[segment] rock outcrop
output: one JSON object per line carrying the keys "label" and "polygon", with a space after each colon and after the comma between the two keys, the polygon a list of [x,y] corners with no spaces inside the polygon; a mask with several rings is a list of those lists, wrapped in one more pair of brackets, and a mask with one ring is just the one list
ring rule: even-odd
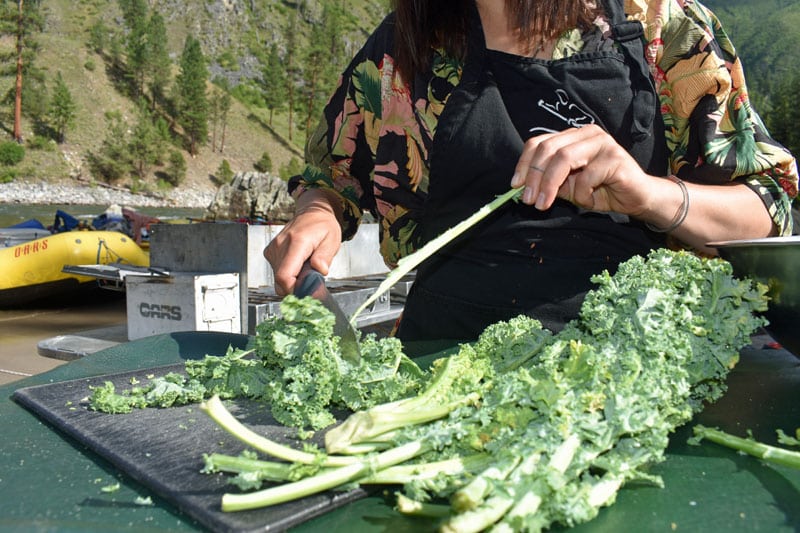
{"label": "rock outcrop", "polygon": [[294,199],[288,194],[286,182],[279,178],[267,173],[249,172],[237,173],[230,184],[221,185],[208,208],[209,217],[215,220],[235,220],[242,219],[255,220],[272,223],[284,223],[290,220],[294,212]]}

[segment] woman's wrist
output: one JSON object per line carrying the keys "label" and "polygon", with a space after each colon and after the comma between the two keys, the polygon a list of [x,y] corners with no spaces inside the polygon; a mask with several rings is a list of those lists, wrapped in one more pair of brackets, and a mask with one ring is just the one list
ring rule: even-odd
{"label": "woman's wrist", "polygon": [[344,203],[341,197],[333,191],[319,188],[307,188],[295,198],[295,216],[297,216],[311,211],[324,212],[330,213],[337,221],[341,225],[343,218]]}
{"label": "woman's wrist", "polygon": [[687,217],[690,205],[690,199],[687,187],[683,181],[676,176],[671,174],[664,178],[676,183],[680,189],[681,195],[681,202],[679,206],[675,211],[674,214],[667,224],[663,226],[645,222],[646,226],[652,231],[660,233],[670,233],[682,225]]}
{"label": "woman's wrist", "polygon": [[660,179],[668,180],[677,185],[680,193],[680,202],[675,208],[676,203],[669,201],[659,201],[658,208],[654,209],[650,221],[645,220],[646,227],[652,231],[659,233],[670,233],[680,227],[686,219],[690,206],[690,196],[686,185],[681,179],[671,174]]}

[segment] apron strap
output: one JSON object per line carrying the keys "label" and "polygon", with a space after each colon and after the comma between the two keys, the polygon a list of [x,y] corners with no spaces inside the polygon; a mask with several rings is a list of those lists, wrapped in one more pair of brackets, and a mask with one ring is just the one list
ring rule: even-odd
{"label": "apron strap", "polygon": [[624,0],[603,0],[604,8],[610,19],[612,35],[619,45],[621,50],[628,60],[631,70],[632,91],[634,90],[632,135],[634,141],[641,141],[651,134],[653,123],[656,113],[656,90],[644,54],[643,40],[644,32],[641,22],[626,19],[624,12]]}

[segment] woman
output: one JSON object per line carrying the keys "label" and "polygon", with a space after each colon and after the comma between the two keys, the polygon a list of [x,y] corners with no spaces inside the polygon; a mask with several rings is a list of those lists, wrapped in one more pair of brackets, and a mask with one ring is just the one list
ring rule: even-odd
{"label": "woman", "polygon": [[712,255],[707,242],[791,233],[790,198],[797,195],[797,169],[793,157],[770,138],[749,105],[740,63],[713,15],[699,4],[684,0],[567,0],[395,0],[395,10],[373,34],[345,72],[307,149],[308,169],[290,183],[297,201],[296,216],[265,250],[280,293],[288,293],[305,259],[325,274],[342,238],[351,238],[363,211],[372,211],[382,224],[381,252],[390,266],[510,187],[523,187],[522,202],[504,208],[420,266],[397,333],[402,340],[473,339],[490,323],[526,312],[556,330],[575,316],[592,275],[671,240]]}

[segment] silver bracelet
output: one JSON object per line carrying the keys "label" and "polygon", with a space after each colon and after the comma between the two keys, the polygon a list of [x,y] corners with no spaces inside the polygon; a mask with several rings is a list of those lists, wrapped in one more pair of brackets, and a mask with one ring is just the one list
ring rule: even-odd
{"label": "silver bracelet", "polygon": [[668,233],[673,231],[679,227],[684,221],[688,213],[690,201],[687,188],[684,182],[675,175],[669,175],[664,179],[669,179],[680,186],[682,194],[682,203],[669,225],[665,228],[659,228],[649,223],[645,223],[645,225],[650,231],[661,233]]}

